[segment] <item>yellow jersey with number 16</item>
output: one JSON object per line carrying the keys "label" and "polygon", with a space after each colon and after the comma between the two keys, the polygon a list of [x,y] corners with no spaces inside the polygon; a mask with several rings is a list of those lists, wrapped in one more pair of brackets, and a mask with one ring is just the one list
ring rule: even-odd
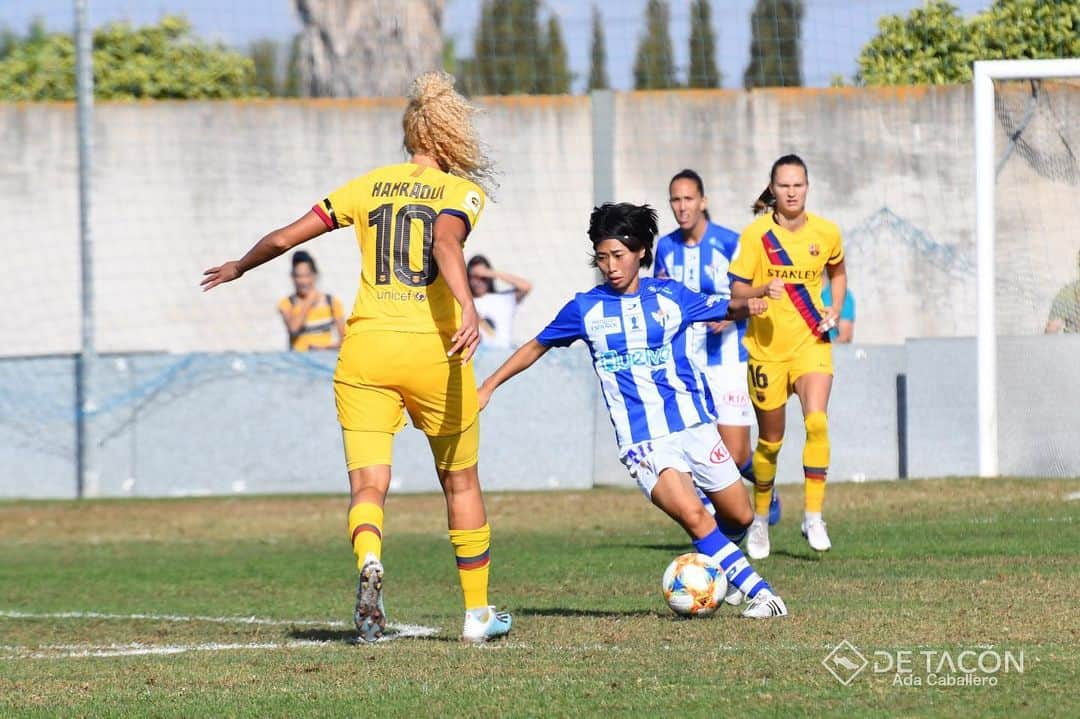
{"label": "yellow jersey with number 16", "polygon": [[484,207],[485,197],[480,187],[471,181],[426,166],[405,163],[378,168],[351,181],[314,205],[313,209],[330,229],[354,225],[362,259],[361,284],[348,322],[348,333],[362,329],[372,329],[452,335],[460,325],[460,307],[439,271],[432,255],[435,219],[441,214],[455,215],[465,223],[467,234],[474,227]]}
{"label": "yellow jersey with number 16", "polygon": [[770,299],[765,314],[750,317],[744,343],[751,358],[763,362],[785,362],[792,359],[805,345],[829,341],[828,334],[817,331],[825,310],[821,298],[822,283],[826,281],[825,266],[839,264],[844,258],[840,229],[835,224],[809,212],[805,223],[798,231],[792,232],[778,225],[769,213],[758,218],[746,228],[740,236],[738,253],[728,269],[732,282],[744,282],[756,286],[765,285],[777,277],[784,282],[784,296],[778,300]]}

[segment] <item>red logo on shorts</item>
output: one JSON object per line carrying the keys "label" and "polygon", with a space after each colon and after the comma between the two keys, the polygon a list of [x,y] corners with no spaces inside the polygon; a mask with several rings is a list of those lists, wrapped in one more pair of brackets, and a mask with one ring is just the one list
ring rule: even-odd
{"label": "red logo on shorts", "polygon": [[717,464],[721,464],[731,460],[731,457],[722,441],[719,441],[711,452],[709,458],[712,463]]}

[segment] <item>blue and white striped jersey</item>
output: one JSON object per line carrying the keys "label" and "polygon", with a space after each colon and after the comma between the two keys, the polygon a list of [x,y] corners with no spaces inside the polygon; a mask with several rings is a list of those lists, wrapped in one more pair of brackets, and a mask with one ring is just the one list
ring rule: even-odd
{"label": "blue and white striped jersey", "polygon": [[545,347],[567,346],[580,339],[587,343],[616,434],[621,455],[640,442],[656,439],[702,423],[711,423],[715,418],[715,406],[700,367],[687,356],[684,336],[691,323],[722,320],[727,312],[729,301],[691,291],[674,280],[641,278],[638,294],[618,294],[605,285],[577,294],[535,339]]}
{"label": "blue and white striped jersey", "polygon": [[[731,296],[728,268],[738,251],[738,233],[709,221],[700,243],[695,246],[687,246],[683,240],[681,230],[677,229],[659,240],[655,252],[654,276],[674,279],[694,291],[727,300]],[[702,365],[727,365],[748,361],[748,354],[743,344],[748,320],[739,320],[718,334],[710,332],[703,324],[693,328],[685,338],[693,347],[694,359]]]}

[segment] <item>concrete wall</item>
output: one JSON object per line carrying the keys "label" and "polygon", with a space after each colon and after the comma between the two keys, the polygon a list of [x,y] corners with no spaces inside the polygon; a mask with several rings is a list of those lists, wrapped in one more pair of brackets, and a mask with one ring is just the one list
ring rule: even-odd
{"label": "concrete wall", "polygon": [[[333,353],[131,355],[102,357],[95,368],[88,409],[91,450],[86,490],[89,496],[132,496],[288,492],[342,492],[347,485],[332,394]],[[830,408],[831,481],[897,478],[899,457],[896,376],[907,376],[909,477],[977,474],[975,345],[972,339],[926,339],[901,346],[852,345],[835,347],[836,380]],[[521,490],[633,485],[617,457],[613,429],[602,405],[587,352],[580,346],[550,352],[536,367],[504,386],[482,416],[481,475],[486,488]],[[1004,340],[1000,354],[1000,455],[1003,476],[1080,476],[1080,409],[1080,336],[1036,337]],[[0,359],[0,471],[0,497],[71,497],[74,491],[73,361],[60,358]],[[435,491],[437,487],[425,437],[408,427],[395,440],[393,492]],[[788,405],[788,433],[780,456],[779,483],[801,483],[803,428],[797,400]],[[508,354],[490,349],[476,357],[477,377],[486,377]]]}
{"label": "concrete wall", "polygon": [[[968,87],[926,88],[644,92],[616,94],[612,135],[616,197],[657,205],[665,232],[674,227],[666,208],[666,180],[685,165],[703,173],[714,219],[737,229],[749,222],[748,205],[764,186],[771,161],[784,152],[800,152],[810,166],[810,208],[837,222],[844,231],[851,285],[858,301],[858,340],[899,345],[907,338],[973,335],[975,317],[972,176],[972,102]],[[261,234],[298,216],[330,190],[372,166],[402,160],[400,122],[403,100],[106,103],[95,107],[93,199],[96,341],[101,352],[275,351],[286,341],[274,304],[291,289],[286,258],[206,296],[197,291],[201,270],[245,251]],[[590,97],[484,98],[478,125],[501,171],[499,186],[466,251],[487,253],[497,266],[533,278],[535,290],[522,307],[514,333],[522,341],[542,327],[572,293],[592,285],[585,234],[593,189],[593,129]],[[9,296],[25,297],[19,312],[0,315],[1,356],[73,352],[79,345],[77,205],[74,107],[66,104],[0,105],[0,241]],[[1080,203],[1059,201],[1074,189],[1078,169],[1066,146],[1080,146],[1076,125],[1062,120],[1080,112],[1080,90],[1054,89],[1052,107],[1042,100],[1026,132],[1033,145],[1014,151],[998,176],[999,314],[1002,334],[1029,334],[1041,330],[1055,289],[1076,276],[1076,239],[1058,228],[1080,225]],[[359,256],[351,230],[342,230],[311,243],[325,289],[349,301],[357,288]],[[1031,92],[1007,87],[998,111],[1003,121],[1018,121]],[[1002,129],[1000,155],[1007,150]]]}
{"label": "concrete wall", "polygon": [[[594,284],[585,233],[595,177],[613,177],[617,198],[657,205],[665,232],[674,226],[666,209],[666,180],[686,165],[703,173],[714,219],[738,229],[751,219],[746,207],[764,186],[772,159],[788,151],[801,153],[810,164],[810,208],[837,222],[844,232],[851,286],[858,300],[857,348],[837,348],[837,381],[832,410],[834,479],[893,476],[896,464],[895,373],[908,373],[911,475],[972,474],[976,469],[974,349],[970,341],[975,319],[972,176],[972,101],[966,87],[616,93],[611,126],[593,128],[590,97],[484,98],[478,124],[501,171],[500,186],[466,248],[535,281],[514,328],[519,342],[535,334],[571,295]],[[292,220],[332,189],[370,167],[401,160],[401,100],[114,103],[95,108],[93,206],[95,344],[101,353],[134,353],[102,360],[90,389],[99,494],[229,491],[237,481],[248,491],[341,489],[340,448],[330,408],[326,366],[298,368],[288,356],[187,353],[273,353],[285,345],[275,302],[291,290],[285,257],[207,295],[197,288],[202,269],[242,253],[264,232]],[[999,156],[1010,156],[998,173],[998,295],[1002,472],[1022,474],[1077,474],[1077,338],[1037,338],[1055,289],[1076,276],[1076,239],[1063,228],[1080,226],[1080,203],[1069,202],[1080,174],[1074,154],[1080,91],[1047,82],[1036,100],[1023,85],[999,88]],[[0,313],[0,357],[69,354],[78,350],[80,306],[74,107],[68,104],[0,105],[0,249],[8,298],[18,298],[17,309]],[[495,406],[485,426],[485,481],[492,486],[580,486],[591,481],[626,483],[625,472],[614,457],[612,431],[579,360],[555,359],[506,391],[527,407],[544,407],[536,422]],[[0,362],[0,496],[58,496],[70,492],[74,446],[71,359]],[[320,264],[323,288],[349,301],[358,282],[359,253],[351,231],[342,229],[309,245]],[[423,438],[407,430],[400,441],[399,486],[405,490],[431,486]],[[290,423],[295,417],[323,428],[285,461],[246,450],[290,446]],[[801,446],[793,430],[782,454],[779,481],[798,481]],[[1032,108],[1020,145],[1009,147],[1005,134]],[[611,148],[594,153],[593,138],[610,137]],[[593,158],[611,156],[614,167],[593,168]],[[792,407],[788,424],[797,431],[802,421]],[[518,425],[531,427],[523,443],[513,432]],[[543,446],[544,465],[528,464]],[[578,432],[554,433],[549,423]]]}
{"label": "concrete wall", "polygon": [[[207,494],[346,491],[348,486],[331,380],[336,354],[327,352],[306,354],[280,353],[262,354],[122,355],[101,357],[93,371],[94,396],[88,402],[90,448],[86,496],[162,496]],[[491,490],[582,488],[592,486],[593,432],[591,421],[598,391],[586,351],[579,347],[547,356],[522,379],[505,385],[482,417],[481,468],[484,486]],[[72,497],[75,491],[74,362],[67,358],[0,359],[0,387],[20,387],[20,392],[0,394],[0,497]],[[410,426],[395,441],[392,492],[437,492],[438,487],[426,438]],[[507,355],[506,351],[486,351],[476,357],[476,375],[487,377]]]}

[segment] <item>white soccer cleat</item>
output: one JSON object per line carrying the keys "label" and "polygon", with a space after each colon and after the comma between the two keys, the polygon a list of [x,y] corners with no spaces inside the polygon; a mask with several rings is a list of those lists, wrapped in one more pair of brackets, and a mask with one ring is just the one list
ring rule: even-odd
{"label": "white soccer cleat", "polygon": [[383,570],[382,563],[370,552],[366,558],[358,581],[356,605],[354,615],[354,621],[361,641],[371,643],[381,638],[386,626],[386,621],[382,598]]}
{"label": "white soccer cleat", "polygon": [[781,598],[768,590],[762,590],[750,600],[748,606],[743,612],[743,617],[750,618],[772,618],[786,616],[789,614],[785,604]]}
{"label": "white soccer cleat", "polygon": [[511,629],[512,619],[508,612],[497,612],[494,606],[488,606],[485,614],[478,617],[471,611],[466,611],[462,637],[463,642],[478,644],[508,635]]}
{"label": "white soccer cleat", "polygon": [[724,601],[728,604],[734,606],[738,606],[742,604],[745,598],[745,596],[741,590],[734,584],[729,582],[727,590],[725,594]]}
{"label": "white soccer cleat", "polygon": [[762,559],[768,557],[770,553],[770,544],[767,518],[759,518],[755,517],[749,528],[746,547],[747,549],[746,553],[752,559]]}
{"label": "white soccer cleat", "polygon": [[802,534],[807,540],[810,547],[816,551],[823,552],[828,551],[831,547],[831,542],[826,530],[826,524],[822,519],[804,520],[802,526]]}

